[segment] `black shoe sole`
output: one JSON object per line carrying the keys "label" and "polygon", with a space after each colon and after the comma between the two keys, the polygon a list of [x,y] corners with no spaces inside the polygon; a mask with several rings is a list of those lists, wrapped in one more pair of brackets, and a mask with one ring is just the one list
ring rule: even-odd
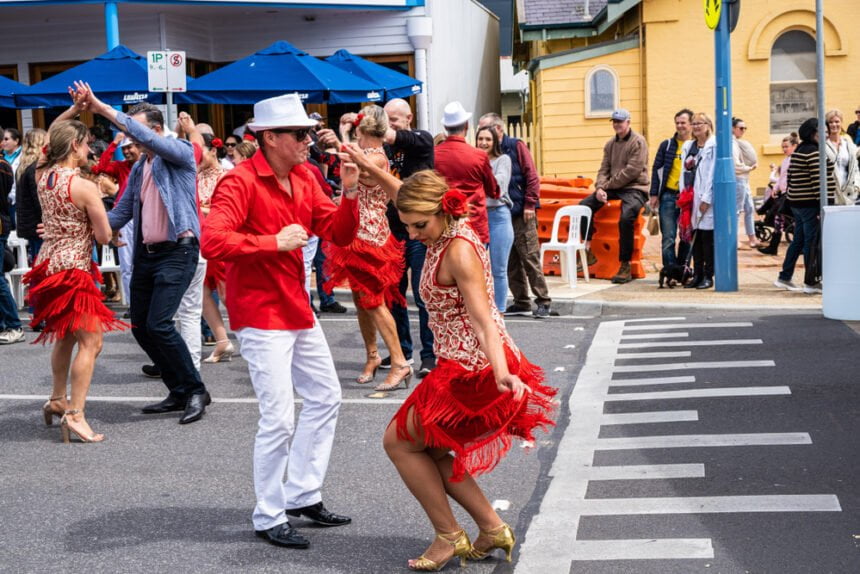
{"label": "black shoe sole", "polygon": [[311,518],[304,514],[300,512],[294,512],[289,510],[285,510],[286,515],[295,518],[302,518],[309,521],[318,526],[325,527],[336,527],[351,524],[352,521],[351,518],[347,519],[346,521],[334,523],[321,521]]}
{"label": "black shoe sole", "polygon": [[290,543],[280,542],[275,539],[270,538],[265,531],[255,531],[255,535],[259,538],[263,539],[267,542],[274,545],[287,548],[301,549],[305,549],[309,548],[310,544],[309,542],[303,543]]}

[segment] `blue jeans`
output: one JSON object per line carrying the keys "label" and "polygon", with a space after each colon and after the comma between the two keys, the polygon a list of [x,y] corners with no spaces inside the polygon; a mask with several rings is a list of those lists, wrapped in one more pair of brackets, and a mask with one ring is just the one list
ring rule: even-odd
{"label": "blue jeans", "polygon": [[156,253],[148,254],[142,244],[138,243],[135,248],[134,270],[131,281],[131,291],[130,318],[135,339],[161,372],[163,381],[174,398],[181,400],[206,391],[198,371],[195,367],[187,345],[176,330],[173,318],[195,274],[199,257],[199,246],[188,244],[179,245],[172,249]]}
{"label": "blue jeans", "polygon": [[744,223],[745,231],[747,236],[755,236],[754,217],[755,212],[748,180],[736,179],[736,209],[739,214],[742,210],[744,214]]}
{"label": "blue jeans", "polygon": [[316,288],[320,301],[320,306],[326,306],[334,304],[336,300],[332,293],[326,292],[323,287],[323,283],[329,278],[324,274],[323,267],[326,258],[323,248],[323,240],[321,240],[318,245],[313,261],[313,267],[316,274]]}
{"label": "blue jeans", "polygon": [[[434,338],[429,326],[429,318],[423,301],[420,296],[419,289],[420,280],[426,255],[426,246],[418,240],[406,239],[405,244],[406,267],[399,285],[399,291],[405,296],[409,281],[408,273],[411,273],[412,292],[414,300],[419,312],[419,333],[422,347],[420,353],[421,359],[432,359],[436,357],[433,351]],[[401,348],[407,360],[413,356],[413,345],[407,308],[399,305],[393,304],[391,311],[395,321]]]}
{"label": "blue jeans", "polygon": [[660,228],[662,251],[662,262],[664,267],[677,264],[684,264],[690,251],[690,244],[682,240],[678,240],[677,255],[675,250],[678,221],[681,212],[676,203],[678,192],[663,191],[660,196],[659,207]]}
{"label": "blue jeans", "polygon": [[[9,284],[4,277],[0,273],[0,331],[11,329],[21,329],[22,325],[17,310],[17,305],[12,295],[11,289]],[[8,234],[0,237],[0,257],[5,249],[8,238]]]}
{"label": "blue jeans", "polygon": [[508,290],[508,274],[507,270],[510,253],[514,239],[511,211],[507,205],[487,207],[490,238],[489,250],[494,286],[494,298],[496,306],[501,312],[505,312]]}
{"label": "blue jeans", "polygon": [[819,214],[819,207],[791,207],[795,222],[793,239],[786,253],[782,269],[779,275],[779,280],[790,281],[794,273],[796,263],[801,253],[804,257],[804,264],[806,268],[804,283],[812,286],[815,282],[810,264],[812,249],[820,229]]}

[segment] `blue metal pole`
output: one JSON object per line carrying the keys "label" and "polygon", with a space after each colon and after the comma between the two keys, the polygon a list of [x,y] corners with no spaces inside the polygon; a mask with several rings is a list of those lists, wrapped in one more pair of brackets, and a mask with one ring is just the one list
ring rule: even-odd
{"label": "blue metal pole", "polygon": [[737,262],[737,232],[738,220],[735,195],[735,178],[732,148],[732,132],[731,128],[732,108],[731,75],[731,54],[729,12],[728,6],[724,2],[719,24],[715,31],[715,80],[716,90],[715,125],[717,141],[717,157],[714,175],[714,239],[715,291],[738,291]]}
{"label": "blue metal pole", "polygon": [[111,50],[120,44],[118,8],[116,2],[105,2],[105,32],[106,36],[107,50]]}

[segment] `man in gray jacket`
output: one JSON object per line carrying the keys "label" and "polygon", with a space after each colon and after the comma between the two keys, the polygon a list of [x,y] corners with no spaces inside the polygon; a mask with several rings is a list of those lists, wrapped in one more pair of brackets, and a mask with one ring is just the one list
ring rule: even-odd
{"label": "man in gray jacket", "polygon": [[[634,244],[634,224],[648,197],[650,182],[648,167],[648,148],[644,137],[630,129],[630,113],[624,109],[616,109],[611,116],[613,128],[616,134],[604,147],[604,154],[595,184],[596,191],[580,203],[589,207],[594,215],[611,199],[621,199],[621,213],[619,223],[620,248],[619,253],[620,266],[618,272],[612,278],[612,283],[625,283],[632,280],[630,261],[632,257]],[[588,261],[590,265],[597,261],[590,249],[591,239],[594,233],[593,223],[588,232]]]}

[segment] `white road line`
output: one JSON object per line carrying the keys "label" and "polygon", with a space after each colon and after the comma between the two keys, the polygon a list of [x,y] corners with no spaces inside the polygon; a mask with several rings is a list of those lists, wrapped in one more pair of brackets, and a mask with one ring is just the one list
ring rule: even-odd
{"label": "white road line", "polygon": [[727,322],[723,323],[681,323],[675,324],[633,325],[624,327],[624,331],[642,331],[656,329],[677,329],[700,328],[727,328],[750,327],[754,326],[752,322]]}
{"label": "white road line", "polygon": [[[120,403],[133,402],[142,402],[146,403],[159,402],[165,398],[162,396],[148,397],[134,396],[121,396],[117,397],[103,396],[90,396],[86,398],[88,402],[116,402]],[[404,402],[406,396],[402,399],[393,399],[383,398],[379,399],[363,398],[345,398],[340,401],[344,404],[400,404]],[[258,399],[249,397],[245,398],[221,398],[213,397],[211,402],[223,404],[258,404]],[[43,401],[47,398],[43,395],[26,395],[0,394],[0,400]],[[295,402],[302,403],[303,399],[296,397]]]}
{"label": "white road line", "polygon": [[754,345],[763,344],[762,339],[728,339],[724,340],[688,341],[663,341],[651,342],[629,343],[623,343],[618,346],[619,349],[636,349],[656,347],[690,347],[699,346],[703,347],[720,346],[749,345]]}
{"label": "white road line", "polygon": [[577,540],[573,545],[573,561],[594,560],[630,560],[653,559],[714,559],[714,550],[710,539],[639,539],[619,540]]}
{"label": "white road line", "polygon": [[626,340],[629,339],[661,339],[672,338],[689,337],[689,333],[685,332],[677,332],[675,333],[664,333],[644,334],[626,335],[622,335],[622,338]]}
{"label": "white road line", "polygon": [[654,317],[650,318],[644,318],[628,319],[624,320],[625,324],[645,322],[671,321],[682,321],[686,319],[685,317]]}
{"label": "white road line", "polygon": [[609,414],[604,414],[601,420],[601,425],[616,425],[673,422],[698,421],[698,411],[694,410],[684,410],[682,411],[663,411]]}
{"label": "white road line", "polygon": [[743,434],[711,434],[689,435],[667,435],[609,438],[601,438],[594,441],[594,450],[629,450],[638,449],[718,447],[737,446],[760,446],[812,444],[811,438],[808,433],[747,433]]}
{"label": "white road line", "polygon": [[661,465],[630,465],[608,466],[596,466],[583,470],[590,480],[626,480],[649,479],[696,478],[705,477],[705,471],[704,464],[665,464]]}
{"label": "white road line", "polygon": [[746,396],[791,395],[791,390],[786,386],[762,386],[758,387],[731,387],[650,392],[607,394],[606,401],[665,400],[695,398],[731,397]]}
{"label": "white road line", "polygon": [[691,351],[670,351],[668,352],[657,352],[635,353],[618,354],[616,360],[621,359],[643,359],[666,358],[670,358],[691,357]]}
{"label": "white road line", "polygon": [[837,496],[829,495],[755,495],[733,496],[675,497],[599,499],[588,499],[581,502],[583,515],[592,516],[622,515],[690,514],[713,513],[801,512],[840,512],[841,508]]}
{"label": "white road line", "polygon": [[775,363],[771,360],[752,360],[748,361],[714,361],[683,363],[672,363],[616,366],[612,367],[612,371],[617,372],[648,372],[678,370],[703,369],[742,368],[759,367],[774,367]]}
{"label": "white road line", "polygon": [[696,382],[696,376],[677,376],[675,377],[667,377],[645,378],[612,380],[608,385],[612,387],[617,386],[643,386],[652,385],[673,384],[692,383]]}

